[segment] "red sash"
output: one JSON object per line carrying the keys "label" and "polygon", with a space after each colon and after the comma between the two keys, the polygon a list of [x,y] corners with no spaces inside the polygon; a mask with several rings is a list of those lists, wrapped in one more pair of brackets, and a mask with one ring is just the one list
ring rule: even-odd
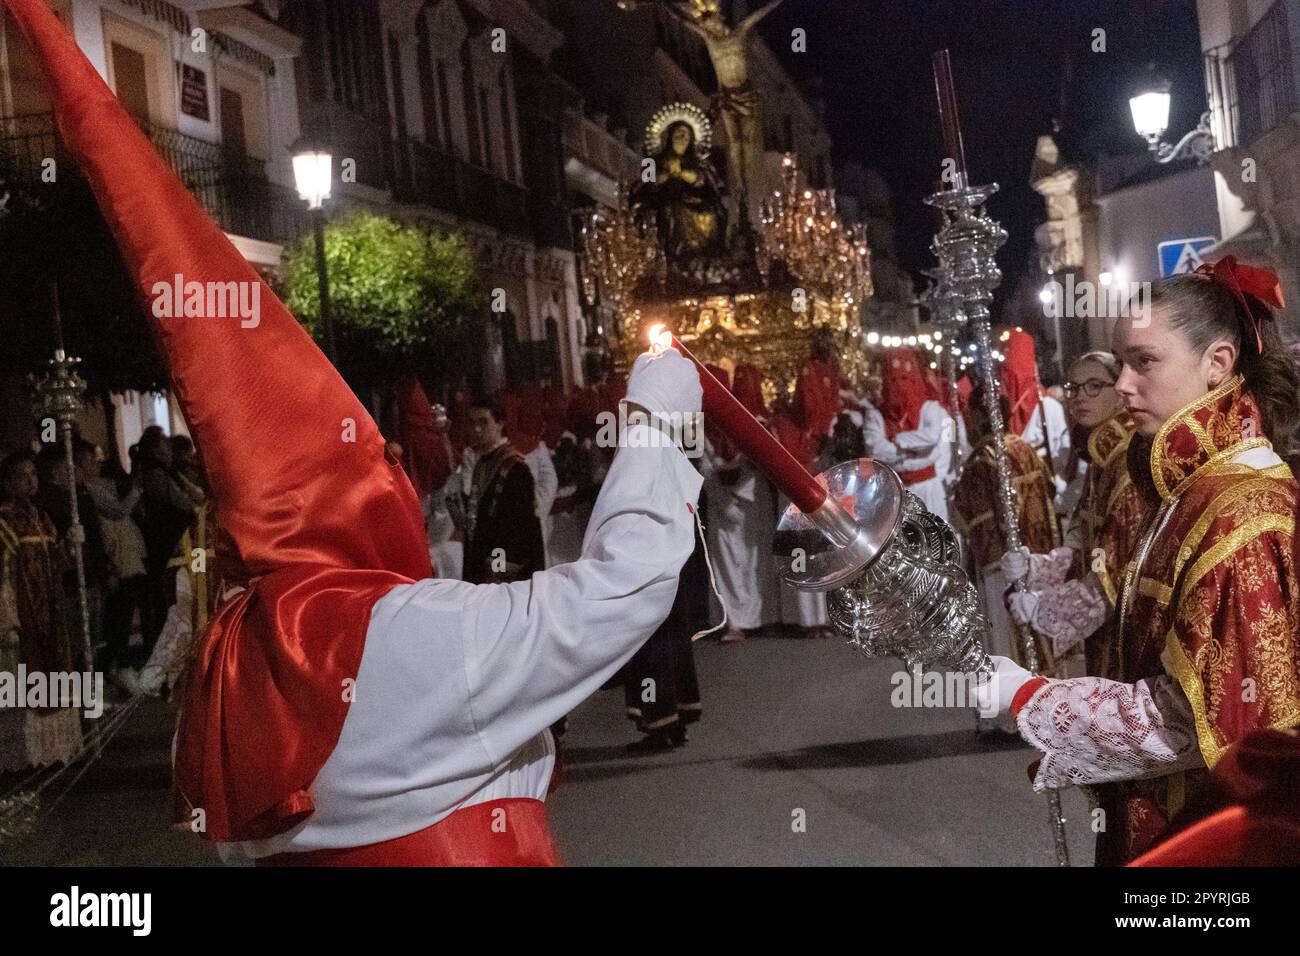
{"label": "red sash", "polygon": [[550,836],[543,801],[529,798],[507,798],[474,805],[457,811],[429,827],[409,835],[362,847],[279,854],[258,860],[257,866],[316,867],[430,867],[434,866],[487,867],[560,866],[560,861]]}
{"label": "red sash", "polygon": [[897,472],[902,481],[905,486],[910,486],[936,477],[937,473],[935,466],[931,465],[926,468],[908,471],[899,471]]}

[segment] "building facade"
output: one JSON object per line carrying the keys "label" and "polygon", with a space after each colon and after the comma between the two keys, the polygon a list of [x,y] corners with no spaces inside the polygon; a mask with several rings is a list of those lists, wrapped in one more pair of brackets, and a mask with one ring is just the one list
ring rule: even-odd
{"label": "building facade", "polygon": [[1285,338],[1300,339],[1300,0],[1198,0],[1197,6],[1216,150],[1212,158],[1222,241],[1213,252],[1236,255],[1245,261],[1270,265],[1279,272],[1288,305],[1282,316]]}

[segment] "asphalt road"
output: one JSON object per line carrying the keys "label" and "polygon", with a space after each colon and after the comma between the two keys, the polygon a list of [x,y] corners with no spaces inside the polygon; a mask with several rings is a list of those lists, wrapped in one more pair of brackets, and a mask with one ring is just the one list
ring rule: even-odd
{"label": "asphalt road", "polygon": [[[683,749],[647,757],[628,756],[622,747],[635,737],[618,691],[600,692],[573,714],[565,740],[566,771],[550,802],[550,817],[560,851],[570,865],[984,865],[1051,866],[1054,860],[1045,799],[1030,790],[1026,770],[1034,753],[1015,738],[976,733],[969,710],[891,707],[892,661],[870,661],[840,641],[766,637],[736,645],[702,644],[696,647],[705,714]],[[0,849],[0,864],[215,865],[215,854],[190,834],[169,829],[169,745],[174,708],[152,701],[135,714],[98,762],[42,822],[34,836]],[[1091,864],[1091,841],[1082,794],[1071,790],[1064,795],[1074,864]]]}

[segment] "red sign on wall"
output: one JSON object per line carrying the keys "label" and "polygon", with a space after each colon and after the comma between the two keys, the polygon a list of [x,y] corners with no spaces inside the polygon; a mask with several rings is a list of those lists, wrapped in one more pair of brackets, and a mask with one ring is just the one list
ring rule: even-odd
{"label": "red sign on wall", "polygon": [[205,122],[210,121],[208,91],[205,71],[187,64],[181,64],[181,109],[184,114],[192,116]]}

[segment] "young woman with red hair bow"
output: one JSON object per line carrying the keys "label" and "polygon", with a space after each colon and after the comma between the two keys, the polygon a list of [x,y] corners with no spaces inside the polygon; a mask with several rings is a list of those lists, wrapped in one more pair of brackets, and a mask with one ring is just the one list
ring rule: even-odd
{"label": "young woman with red hair bow", "polygon": [[1149,848],[1181,808],[1195,797],[1207,774],[1231,745],[1252,730],[1300,725],[1300,563],[1295,532],[1300,489],[1283,459],[1300,423],[1300,373],[1279,336],[1271,309],[1283,305],[1275,274],[1225,259],[1193,275],[1173,278],[1154,294],[1147,313],[1122,319],[1116,329],[1116,353],[1125,363],[1116,385],[1137,425],[1128,453],[1129,473],[1151,504],[1151,513],[1120,581],[1117,626],[1118,679],[1090,677],[1046,681],[997,658],[998,678],[983,690],[1042,754],[1034,775],[1035,790],[1078,784],[1096,785],[1106,827],[1099,835],[1097,863],[1124,863]]}

